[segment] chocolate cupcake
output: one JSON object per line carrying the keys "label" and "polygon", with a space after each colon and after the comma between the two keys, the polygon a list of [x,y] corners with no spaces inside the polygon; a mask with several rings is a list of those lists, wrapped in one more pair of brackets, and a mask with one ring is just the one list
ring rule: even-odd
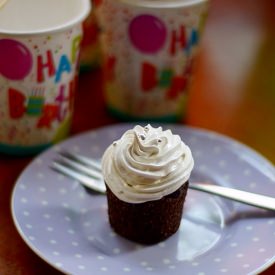
{"label": "chocolate cupcake", "polygon": [[163,131],[161,127],[155,128],[148,125],[144,127],[137,126],[130,130],[126,131],[120,140],[116,141],[108,147],[103,156],[102,163],[103,173],[107,190],[108,211],[109,221],[111,226],[118,234],[130,240],[145,244],[153,244],[164,240],[176,232],[179,227],[182,215],[184,201],[187,193],[188,186],[188,182],[194,163],[190,149],[186,146],[178,135],[173,135],[170,130]]}

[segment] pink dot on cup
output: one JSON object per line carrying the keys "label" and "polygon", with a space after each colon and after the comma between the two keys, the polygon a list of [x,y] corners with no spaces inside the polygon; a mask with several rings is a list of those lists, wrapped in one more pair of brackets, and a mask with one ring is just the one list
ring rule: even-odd
{"label": "pink dot on cup", "polygon": [[144,53],[152,54],[158,52],[164,45],[166,39],[167,33],[166,27],[162,20],[154,16],[150,15],[139,15],[132,20],[129,26],[129,33],[130,39],[134,46],[139,50]]}
{"label": "pink dot on cup", "polygon": [[28,75],[32,67],[33,62],[32,60],[32,56],[30,52],[26,46],[20,42],[12,39],[0,39],[0,74],[7,78],[11,80],[21,80]]}

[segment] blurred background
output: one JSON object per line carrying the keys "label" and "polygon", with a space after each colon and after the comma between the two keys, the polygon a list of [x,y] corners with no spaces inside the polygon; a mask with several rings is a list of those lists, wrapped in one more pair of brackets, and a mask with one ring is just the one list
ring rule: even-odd
{"label": "blurred background", "polygon": [[[252,147],[264,155],[274,163],[275,159],[275,20],[275,2],[271,0],[209,0],[209,12],[204,33],[202,38],[200,51],[194,69],[194,75],[191,87],[185,123],[196,126],[214,130],[228,135]],[[98,120],[91,119],[90,123],[81,123],[81,117],[76,113],[75,122],[73,128],[73,133],[96,127],[105,124],[117,122],[107,114],[103,103],[101,82],[102,78],[100,65],[100,51],[96,45],[98,45],[98,35],[96,23],[93,16],[88,20],[85,43],[86,49],[90,49],[90,53],[84,48],[83,54],[89,55],[93,70],[84,64],[80,78],[80,92],[85,99],[77,97],[76,109],[80,103],[84,106],[80,107],[87,115],[96,116]],[[92,111],[89,107],[91,101],[98,101],[97,106]]]}
{"label": "blurred background", "polygon": [[235,0],[211,0],[210,5],[210,11],[202,43],[202,49],[198,61],[189,104],[188,123],[198,126],[213,129],[231,136],[251,146],[262,153],[275,163],[275,37],[275,2],[271,0],[256,1],[246,0],[241,1]]}

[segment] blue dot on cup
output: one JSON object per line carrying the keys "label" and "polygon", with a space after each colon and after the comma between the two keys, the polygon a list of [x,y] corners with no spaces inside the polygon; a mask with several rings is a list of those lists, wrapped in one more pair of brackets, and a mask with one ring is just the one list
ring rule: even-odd
{"label": "blue dot on cup", "polygon": [[167,35],[167,30],[164,22],[160,19],[154,16],[145,14],[141,15],[135,17],[130,23],[129,28],[129,36],[132,43],[138,50],[144,53],[150,54],[157,53],[164,46]]}

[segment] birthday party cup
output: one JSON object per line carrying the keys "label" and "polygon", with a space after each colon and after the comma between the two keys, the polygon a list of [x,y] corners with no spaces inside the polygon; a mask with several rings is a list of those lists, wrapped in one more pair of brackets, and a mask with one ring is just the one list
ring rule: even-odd
{"label": "birthday party cup", "polygon": [[103,54],[104,90],[107,107],[116,117],[125,120],[178,121],[183,118],[186,106],[187,92],[192,72],[192,68],[198,47],[200,38],[207,12],[207,0],[100,0],[96,11],[101,29],[101,42]]}
{"label": "birthday party cup", "polygon": [[82,37],[82,24],[91,9],[90,0],[9,0],[0,10],[0,152],[15,154],[23,154],[36,153],[66,137],[69,132],[73,111],[74,94],[78,69],[80,45]]}

